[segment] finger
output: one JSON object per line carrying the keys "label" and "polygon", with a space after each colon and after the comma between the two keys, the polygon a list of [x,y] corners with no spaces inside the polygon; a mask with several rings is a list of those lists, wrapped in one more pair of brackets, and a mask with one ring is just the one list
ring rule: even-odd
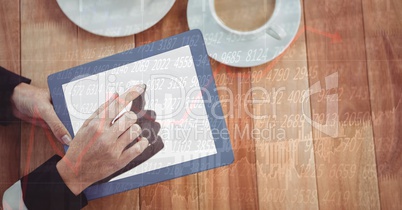
{"label": "finger", "polygon": [[125,112],[111,127],[115,137],[117,138],[123,134],[125,132],[137,121],[137,117],[136,114],[130,111],[129,112]]}
{"label": "finger", "polygon": [[52,132],[59,141],[63,144],[69,145],[72,139],[69,133],[54,111],[53,108],[54,107],[49,107],[42,113],[42,118],[46,123],[51,130]]}
{"label": "finger", "polygon": [[164,148],[164,144],[160,136],[158,136],[156,141],[151,145],[153,145],[154,153],[156,153],[163,149]]}
{"label": "finger", "polygon": [[155,121],[156,119],[156,113],[152,110],[144,110],[140,112],[143,112],[142,115],[137,114],[137,119],[138,117],[137,121],[139,124],[146,121]]}
{"label": "finger", "polygon": [[140,125],[142,129],[142,131],[141,136],[146,137],[151,145],[156,139],[158,134],[158,133],[160,129],[160,124],[154,121],[145,121],[138,125]]}
{"label": "finger", "polygon": [[133,145],[135,142],[136,144],[136,140],[140,135],[142,131],[141,127],[137,124],[134,124],[118,138],[117,143],[118,144],[117,148],[118,150],[123,152],[123,150],[127,149]]}
{"label": "finger", "polygon": [[114,93],[110,98],[95,111],[84,123],[83,126],[87,126],[91,120],[98,116],[103,110],[104,112],[104,109],[108,107],[110,104],[111,103],[118,98],[119,94],[118,93]]}
{"label": "finger", "polygon": [[108,109],[105,109],[99,114],[108,118],[108,119],[107,123],[111,124],[111,123],[118,114],[119,113],[131,102],[141,94],[144,92],[145,88],[145,84],[141,84],[132,87],[122,95],[115,99],[110,105]]}
{"label": "finger", "polygon": [[[144,93],[146,92],[144,92],[143,93],[133,100],[133,102],[130,110],[137,114],[137,115],[142,111],[144,106],[145,106]],[[145,86],[144,90],[145,91],[146,87]]]}
{"label": "finger", "polygon": [[[125,113],[131,110],[124,109],[112,120],[111,124],[113,125],[117,119],[118,119]],[[132,102],[131,102],[126,106],[129,107]]]}
{"label": "finger", "polygon": [[148,146],[148,141],[146,138],[142,137],[141,140],[134,144],[134,145],[123,152],[120,158],[122,162],[123,165],[126,165],[132,160],[142,153]]}

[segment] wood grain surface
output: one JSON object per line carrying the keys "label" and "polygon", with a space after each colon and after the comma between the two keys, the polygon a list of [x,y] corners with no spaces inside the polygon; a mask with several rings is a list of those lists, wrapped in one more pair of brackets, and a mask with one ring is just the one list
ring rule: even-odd
{"label": "wood grain surface", "polygon": [[[402,3],[398,0],[309,0],[304,0],[301,21],[296,37],[290,46],[276,59],[263,65],[251,68],[240,68],[230,67],[210,59],[235,156],[235,162],[231,165],[156,184],[91,201],[85,209],[347,209],[402,209],[402,134],[400,130],[402,114]],[[47,75],[189,30],[186,17],[187,0],[177,0],[166,16],[153,27],[136,35],[120,38],[110,38],[97,36],[80,29],[65,16],[55,1],[31,0],[8,1],[0,0],[0,65],[31,79],[33,85],[47,89]],[[26,123],[17,123],[0,128],[0,195],[20,177],[30,172],[55,154],[62,154],[62,147],[50,132]]]}
{"label": "wood grain surface", "polygon": [[251,98],[251,94],[247,94],[251,88],[250,79],[250,68],[235,68],[225,66],[215,61],[211,61],[212,67],[216,71],[215,78],[222,77],[226,79],[218,80],[217,85],[220,100],[223,101],[222,107],[226,122],[234,153],[235,162],[228,166],[200,173],[198,174],[199,186],[199,191],[200,209],[258,209],[258,199],[256,173],[255,143],[251,131],[253,124],[252,118],[248,115],[246,110],[252,110]]}
{"label": "wood grain surface", "polygon": [[[140,209],[198,209],[198,201],[197,196],[198,188],[197,175],[190,175],[185,177],[147,186],[140,189]],[[175,35],[184,32],[188,30],[187,22],[185,17],[186,15],[187,1],[177,0],[164,19],[163,19],[154,26],[142,33],[136,35],[136,46],[140,46],[148,43]]]}
{"label": "wood grain surface", "polygon": [[[317,82],[321,84],[321,92],[311,96],[311,107],[313,120],[325,125],[335,124],[330,130],[335,130],[338,125],[338,131],[329,135],[322,134],[323,126],[318,126],[313,129],[314,147],[316,163],[316,169],[322,169],[322,176],[317,176],[317,184],[320,209],[376,209],[380,208],[376,169],[372,122],[370,115],[371,111],[369,95],[368,77],[366,61],[363,16],[361,1],[320,1],[314,2],[306,1],[305,8],[306,26],[323,31],[332,31],[337,33],[342,37],[341,41],[335,42],[323,36],[307,33],[308,64],[311,69],[317,67],[317,78],[310,77],[310,86],[314,86]],[[329,106],[336,103],[337,107]]]}
{"label": "wood grain surface", "polygon": [[[47,2],[36,0],[34,1],[21,1],[21,75],[32,79],[32,85],[43,88],[47,88],[47,76],[52,73],[77,65],[78,63],[76,59],[67,59],[65,52],[76,50],[77,44],[77,27],[71,22],[65,19],[65,16],[59,8],[56,2]],[[52,134],[45,135],[49,132],[41,128],[33,126],[27,123],[23,123],[21,133],[21,153],[20,176],[26,175],[52,156],[58,151],[62,151],[62,147]]]}
{"label": "wood grain surface", "polygon": [[400,9],[402,8],[402,2],[393,0],[379,1],[371,1],[363,1],[365,44],[367,60],[369,87],[372,114],[373,128],[376,152],[378,182],[379,186],[380,201],[382,209],[402,209],[402,143],[401,139],[402,99],[402,63],[401,59],[402,51],[402,42],[400,38],[402,34],[402,22]]}
{"label": "wood grain surface", "polygon": [[[79,65],[95,60],[118,53],[135,47],[134,36],[130,36],[119,38],[110,38],[94,35],[78,27],[77,40],[77,50],[72,52],[73,60],[77,60]],[[120,193],[113,196],[104,197],[99,199],[99,202],[90,202],[88,206],[83,209],[92,209],[96,210],[105,209],[138,209],[139,195],[139,189],[124,193]],[[108,205],[104,205],[104,203],[108,203]]]}
{"label": "wood grain surface", "polygon": [[254,104],[254,128],[263,131],[256,137],[258,190],[259,194],[259,209],[318,209],[318,200],[316,178],[321,174],[317,175],[314,154],[312,134],[312,126],[304,118],[311,118],[310,109],[310,102],[307,98],[303,99],[302,94],[309,91],[309,75],[316,76],[315,72],[308,74],[306,47],[306,34],[304,20],[302,19],[301,25],[294,41],[284,54],[278,57],[275,61],[253,68],[253,88],[256,92],[253,96]]}
{"label": "wood grain surface", "polygon": [[[17,0],[15,4],[14,2],[2,1],[0,5],[0,66],[16,73],[16,74],[20,74],[20,36],[19,38],[20,30],[20,15],[19,17],[20,8]],[[17,180],[19,179],[20,149],[20,139],[21,123],[19,122],[6,126],[0,126],[0,195]]]}

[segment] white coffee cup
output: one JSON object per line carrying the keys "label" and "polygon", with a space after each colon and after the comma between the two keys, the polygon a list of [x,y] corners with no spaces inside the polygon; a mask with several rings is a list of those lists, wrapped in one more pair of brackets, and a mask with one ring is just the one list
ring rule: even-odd
{"label": "white coffee cup", "polygon": [[215,6],[215,0],[209,0],[209,7],[212,15],[216,22],[224,29],[228,32],[234,34],[238,35],[247,39],[251,39],[259,37],[265,33],[278,40],[280,40],[284,38],[287,34],[284,29],[276,24],[275,21],[278,15],[278,14],[281,10],[282,0],[275,0],[275,5],[274,10],[270,18],[263,25],[256,29],[248,31],[244,31],[236,30],[228,26],[223,22],[221,18],[218,17]]}

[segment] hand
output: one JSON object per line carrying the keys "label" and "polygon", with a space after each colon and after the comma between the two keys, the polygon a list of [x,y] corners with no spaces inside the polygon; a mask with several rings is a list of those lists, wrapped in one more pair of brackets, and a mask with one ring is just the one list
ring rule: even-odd
{"label": "hand", "polygon": [[25,83],[21,83],[15,87],[11,99],[12,107],[14,116],[18,117],[22,120],[38,125],[51,130],[56,137],[61,143],[65,144],[69,144],[71,138],[67,130],[57,116],[53,108],[51,101],[50,94],[47,90],[38,88],[34,86]]}
{"label": "hand", "polygon": [[132,146],[125,150],[126,146],[136,141],[142,131],[139,125],[135,124],[137,119],[136,114],[131,111],[124,114],[112,124],[113,119],[132,101],[144,91],[144,85],[136,85],[120,97],[116,93],[104,104],[88,119],[84,123],[71,143],[66,155],[57,163],[56,167],[65,183],[73,193],[77,195],[90,185],[108,176],[127,165],[128,163],[143,152],[148,145],[148,139],[142,138]]}

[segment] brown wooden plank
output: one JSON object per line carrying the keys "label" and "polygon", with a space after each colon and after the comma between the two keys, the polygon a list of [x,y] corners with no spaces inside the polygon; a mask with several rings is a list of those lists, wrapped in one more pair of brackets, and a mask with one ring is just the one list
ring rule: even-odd
{"label": "brown wooden plank", "polygon": [[[258,209],[258,195],[256,171],[256,155],[254,134],[253,109],[251,89],[251,68],[236,68],[227,66],[211,59],[211,65],[214,72],[214,77],[226,122],[226,124],[234,152],[234,161],[231,165],[200,173],[198,174],[199,186],[200,209]],[[221,8],[221,18],[225,19],[224,13],[236,11],[237,20],[253,15],[258,11],[266,12],[265,8],[255,7],[252,5],[246,8],[241,2],[234,3],[229,1],[221,1],[216,3],[226,8]],[[227,18],[228,23],[233,27],[239,24],[234,18]],[[250,25],[240,24],[240,26],[246,28]],[[226,135],[225,131],[221,131],[221,135]]]}
{"label": "brown wooden plank", "polygon": [[[66,52],[74,51],[77,43],[77,27],[65,17],[55,1],[48,2],[42,1],[28,1],[26,0],[21,2],[21,71],[23,76],[32,79],[32,85],[43,88],[47,88],[47,76],[52,73],[74,66],[78,63],[74,59],[69,59]],[[60,143],[55,139],[51,133],[47,136],[45,131],[41,128],[32,126],[23,122],[21,137],[22,141],[21,146],[21,176],[25,175],[40,165],[45,161],[56,153],[56,150],[63,151]]]}
{"label": "brown wooden plank", "polygon": [[[78,30],[77,51],[70,53],[72,60],[76,60],[78,66],[79,65],[92,61],[114,54],[133,48],[134,48],[134,36],[129,36],[120,38],[116,38],[104,37],[92,34],[79,28]],[[115,195],[109,196],[91,201],[85,209],[139,209],[139,201],[138,203],[139,190],[132,190],[127,192],[121,193]]]}
{"label": "brown wooden plank", "polygon": [[402,2],[394,0],[376,1],[370,0],[368,1],[363,1],[363,7],[366,49],[367,55],[367,64],[369,75],[371,110],[372,108],[373,123],[377,165],[377,170],[379,182],[380,201],[382,209],[402,209],[402,143],[401,139],[402,99],[402,63],[401,59],[402,51],[402,21],[401,16]]}
{"label": "brown wooden plank", "polygon": [[254,125],[257,130],[256,141],[257,169],[259,205],[260,209],[318,209],[318,202],[313,142],[312,137],[312,127],[304,118],[311,118],[309,100],[303,100],[303,94],[309,91],[308,71],[305,40],[304,22],[302,18],[299,31],[290,47],[273,61],[257,67],[252,68],[254,112]]}
{"label": "brown wooden plank", "polygon": [[[308,63],[310,76],[313,72],[317,72],[317,78],[310,77],[310,88],[319,82],[321,86],[318,93],[311,92],[312,120],[324,126],[314,126],[313,133],[317,175],[317,181],[319,204],[320,209],[380,209],[374,148],[368,85],[364,37],[364,33],[361,1],[348,1],[326,0],[324,1],[305,1],[305,18],[308,31],[307,36]],[[329,39],[335,32],[341,36],[341,40]],[[325,125],[331,125],[327,131],[332,131],[331,136],[324,134]],[[336,125],[339,125],[339,133],[334,132]]]}
{"label": "brown wooden plank", "polygon": [[[0,4],[0,66],[1,66],[17,74],[20,74],[20,20],[19,11],[20,13],[19,1],[11,1],[1,0]],[[6,189],[19,179],[20,146],[20,123],[17,122],[7,126],[0,126],[0,194],[1,198]]]}
{"label": "brown wooden plank", "polygon": [[87,206],[82,209],[88,210],[86,209],[115,209],[134,210],[139,209],[139,190],[132,190],[130,191],[121,193],[105,197],[90,201]]}
{"label": "brown wooden plank", "polygon": [[[50,5],[44,2],[38,1],[24,2],[23,3],[23,8],[38,8],[36,14],[32,14],[31,10],[23,10],[22,16],[23,22],[22,37],[23,46],[22,61],[24,75],[33,79],[33,84],[42,87],[47,87],[46,79],[49,74],[94,60],[135,47],[133,36],[115,39],[96,36],[77,28],[73,23],[68,20],[59,8],[55,1]],[[49,145],[49,139],[40,128],[34,128],[35,135],[34,139],[35,144],[23,143],[22,148],[23,159],[22,160],[21,169],[25,174],[38,166],[55,153],[54,149]],[[127,193],[123,193],[89,202],[87,209],[108,209],[112,208],[121,209],[138,209],[138,189]],[[25,131],[22,137],[29,140],[32,127],[25,125],[23,129]],[[56,143],[59,147],[60,149],[60,144]]]}
{"label": "brown wooden plank", "polygon": [[251,94],[246,94],[251,88],[250,77],[250,68],[239,68],[229,67],[219,63],[211,59],[211,64],[213,69],[219,96],[221,103],[234,153],[235,160],[231,165],[200,173],[198,174],[199,188],[200,209],[258,209],[258,198],[256,174],[255,146],[255,142],[252,135],[253,123],[250,113],[252,113],[253,107],[251,101]]}
{"label": "brown wooden plank", "polygon": [[[190,175],[185,177],[163,182],[145,187],[140,189],[140,209],[198,209],[198,199],[196,195],[198,191],[197,184],[197,175]],[[177,0],[166,16],[159,22],[156,25],[145,31],[136,35],[135,38],[136,46],[140,46],[152,42],[187,31],[188,29],[186,17],[187,1],[183,0]]]}

